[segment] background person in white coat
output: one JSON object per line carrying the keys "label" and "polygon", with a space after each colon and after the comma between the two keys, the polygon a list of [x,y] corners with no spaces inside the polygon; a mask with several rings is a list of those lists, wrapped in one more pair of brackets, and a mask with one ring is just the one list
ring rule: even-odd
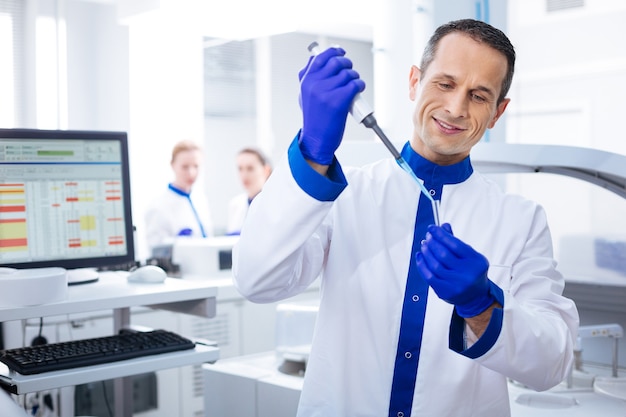
{"label": "background person in white coat", "polygon": [[208,203],[205,196],[201,190],[192,191],[200,172],[202,161],[202,150],[194,141],[184,140],[179,142],[173,147],[170,165],[174,174],[174,179],[152,203],[145,215],[146,233],[147,243],[151,249],[158,245],[172,243],[177,237],[188,237],[201,238],[208,237],[213,235],[211,216]]}
{"label": "background person in white coat", "polygon": [[238,235],[240,231],[248,211],[249,206],[252,201],[261,190],[267,179],[271,173],[271,165],[267,157],[258,149],[249,147],[241,150],[237,153],[236,163],[240,180],[245,191],[230,200],[228,208],[228,218],[227,235]]}
{"label": "background person in white coat", "polygon": [[414,181],[391,157],[358,169],[343,169],[334,155],[341,141],[350,103],[365,86],[341,48],[330,48],[311,59],[300,73],[303,126],[281,162],[251,206],[234,253],[233,268],[237,289],[253,302],[271,302],[295,295],[321,276],[320,305],[297,416],[421,416],[510,416],[507,377],[540,391],[562,382],[571,366],[579,316],[573,302],[562,296],[564,278],[555,268],[551,238],[544,210],[536,203],[502,192],[498,185],[473,170],[469,153],[488,128],[492,128],[507,107],[516,53],[504,33],[483,22],[467,19],[444,24],[435,31],[425,50],[419,67],[411,66],[407,94],[415,103],[413,134],[400,153],[440,205],[441,227],[433,225],[432,206]]}

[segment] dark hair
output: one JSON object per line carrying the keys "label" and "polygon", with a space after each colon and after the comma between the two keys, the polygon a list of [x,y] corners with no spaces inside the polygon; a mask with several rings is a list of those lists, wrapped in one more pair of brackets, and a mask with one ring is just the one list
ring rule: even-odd
{"label": "dark hair", "polygon": [[262,151],[256,148],[248,147],[242,149],[237,153],[240,155],[246,153],[248,153],[256,156],[259,160],[263,166],[270,166],[271,169],[271,165],[269,161],[269,160]]}
{"label": "dark hair", "polygon": [[434,60],[439,41],[445,36],[454,32],[459,32],[467,35],[479,43],[483,43],[502,53],[506,57],[508,65],[506,74],[502,83],[501,90],[498,100],[498,104],[504,99],[510,88],[512,81],[514,71],[515,59],[515,51],[513,46],[507,36],[500,30],[484,22],[472,19],[462,19],[447,23],[437,28],[429,40],[424,50],[420,66],[422,73],[425,73],[429,65]]}

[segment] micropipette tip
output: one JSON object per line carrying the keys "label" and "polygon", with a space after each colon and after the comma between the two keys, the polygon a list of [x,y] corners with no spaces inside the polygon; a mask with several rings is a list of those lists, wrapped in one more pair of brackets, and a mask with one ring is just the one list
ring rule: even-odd
{"label": "micropipette tip", "polygon": [[431,202],[432,204],[433,215],[434,219],[434,223],[436,226],[440,226],[439,210],[440,204],[440,200],[433,199]]}
{"label": "micropipette tip", "polygon": [[399,159],[396,159],[397,162],[403,170],[407,172],[418,184],[419,185],[422,192],[429,200],[433,201],[433,198],[425,187],[422,182],[415,174],[411,168],[405,160],[401,157],[397,158]]}

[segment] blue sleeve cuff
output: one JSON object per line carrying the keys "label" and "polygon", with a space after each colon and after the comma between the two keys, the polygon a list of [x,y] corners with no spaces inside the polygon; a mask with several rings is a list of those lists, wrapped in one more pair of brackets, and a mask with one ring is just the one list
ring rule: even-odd
{"label": "blue sleeve cuff", "polygon": [[503,308],[493,308],[490,321],[483,335],[469,348],[465,348],[465,319],[460,316],[454,311],[451,320],[449,338],[449,348],[454,351],[467,357],[473,359],[480,357],[491,349],[499,337],[502,328],[503,320],[504,295],[502,289],[489,280],[490,286],[490,293],[493,297]]}
{"label": "blue sleeve cuff", "polygon": [[338,197],[348,184],[340,165],[335,157],[329,168],[326,176],[321,175],[310,166],[303,156],[298,144],[300,131],[288,149],[288,160],[293,177],[302,190],[312,197],[320,201],[333,201]]}

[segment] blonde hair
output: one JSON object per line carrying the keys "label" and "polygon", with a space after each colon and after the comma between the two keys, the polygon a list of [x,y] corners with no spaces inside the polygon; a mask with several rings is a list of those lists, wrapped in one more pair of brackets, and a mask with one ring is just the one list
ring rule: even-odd
{"label": "blonde hair", "polygon": [[189,140],[182,140],[174,145],[172,152],[171,163],[173,163],[177,155],[182,152],[188,151],[192,151],[201,150],[201,148],[198,144],[193,141]]}

